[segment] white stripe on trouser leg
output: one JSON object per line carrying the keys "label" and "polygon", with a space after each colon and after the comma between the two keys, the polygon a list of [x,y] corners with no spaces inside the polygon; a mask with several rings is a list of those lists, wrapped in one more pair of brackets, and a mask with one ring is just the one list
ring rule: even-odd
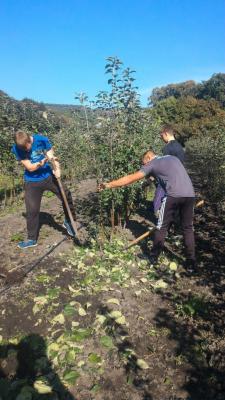
{"label": "white stripe on trouser leg", "polygon": [[167,197],[164,197],[163,201],[162,199],[162,203],[159,211],[159,216],[157,224],[157,229],[159,230],[161,228],[163,221],[164,217],[164,213],[166,204]]}

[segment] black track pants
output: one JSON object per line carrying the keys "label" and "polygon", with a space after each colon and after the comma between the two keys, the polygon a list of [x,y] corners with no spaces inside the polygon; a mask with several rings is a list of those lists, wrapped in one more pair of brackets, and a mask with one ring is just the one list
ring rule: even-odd
{"label": "black track pants", "polygon": [[[50,191],[54,193],[62,202],[65,218],[69,221],[68,213],[64,204],[56,178],[53,176],[49,176],[49,177],[39,182],[25,182],[25,195],[26,213],[27,223],[28,239],[37,240],[39,227],[39,217],[41,201],[44,191]],[[71,194],[69,190],[64,186],[65,193],[72,213],[75,218],[75,212],[74,208]]]}
{"label": "black track pants", "polygon": [[195,198],[191,197],[183,197],[177,198],[166,196],[163,201],[160,209],[157,227],[154,237],[152,250],[151,255],[158,257],[160,252],[163,247],[165,238],[167,234],[169,226],[174,219],[177,209],[180,214],[185,246],[187,259],[195,260],[195,244],[193,226],[193,214],[194,204]]}

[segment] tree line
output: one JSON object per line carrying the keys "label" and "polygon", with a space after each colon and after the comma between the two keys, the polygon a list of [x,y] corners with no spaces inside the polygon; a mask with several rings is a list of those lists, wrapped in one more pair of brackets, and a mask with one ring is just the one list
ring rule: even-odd
{"label": "tree line", "polygon": [[[168,123],[173,125],[177,133],[177,137],[186,148],[195,168],[204,178],[204,190],[211,202],[221,206],[224,204],[225,152],[225,137],[224,133],[225,123],[225,74],[214,74],[210,79],[199,84],[193,81],[189,81],[178,84],[170,84],[161,88],[155,88],[149,98],[149,104],[147,108],[142,108],[135,79],[135,71],[124,66],[121,60],[116,57],[108,57],[105,68],[108,84],[108,90],[99,92],[94,99],[90,99],[86,93],[74,93],[74,99],[80,103],[80,107],[56,108],[27,99],[19,102],[0,92],[0,114],[1,156],[0,160],[1,174],[0,184],[2,192],[7,193],[4,181],[4,176],[10,177],[15,191],[15,176],[17,181],[22,174],[11,154],[10,150],[12,143],[13,132],[18,129],[25,129],[30,132],[38,131],[49,136],[53,143],[62,165],[63,174],[68,180],[81,179],[94,175],[98,181],[115,179],[124,174],[128,174],[139,168],[141,155],[150,145],[156,152],[161,153],[162,144],[159,135],[160,127]],[[142,191],[139,182],[137,184],[114,191],[103,192],[100,196],[100,206],[103,222],[110,221],[112,227],[118,224],[124,226],[130,215],[141,199]]]}

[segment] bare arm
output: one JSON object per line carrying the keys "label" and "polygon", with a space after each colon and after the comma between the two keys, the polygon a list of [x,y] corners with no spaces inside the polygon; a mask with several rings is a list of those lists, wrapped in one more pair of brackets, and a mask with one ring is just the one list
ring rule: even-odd
{"label": "bare arm", "polygon": [[24,166],[26,170],[30,171],[28,172],[33,172],[37,170],[39,168],[43,166],[47,160],[45,157],[44,159],[39,162],[35,163],[31,163],[31,161],[27,159],[23,160],[21,160],[22,165]]}
{"label": "bare arm", "polygon": [[145,174],[141,171],[139,171],[134,173],[123,177],[113,181],[107,183],[103,183],[99,186],[99,190],[102,190],[108,188],[110,189],[113,188],[121,187],[129,185],[144,178],[145,176]]}

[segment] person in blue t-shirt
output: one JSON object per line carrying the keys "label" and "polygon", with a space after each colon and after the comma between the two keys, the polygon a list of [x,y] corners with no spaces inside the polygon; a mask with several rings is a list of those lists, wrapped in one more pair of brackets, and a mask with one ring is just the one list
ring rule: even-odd
{"label": "person in blue t-shirt", "polygon": [[[25,241],[19,242],[18,247],[23,249],[24,248],[32,247],[37,245],[39,225],[39,217],[41,201],[44,191],[51,191],[57,195],[57,197],[61,199],[65,215],[65,220],[63,225],[71,236],[74,236],[74,232],[70,223],[68,213],[62,199],[61,193],[56,178],[60,178],[60,167],[58,162],[54,155],[52,146],[48,138],[40,134],[33,134],[32,136],[23,131],[17,131],[15,134],[15,143],[12,148],[12,151],[18,162],[19,160],[25,169],[24,175],[25,187],[25,198],[28,239]],[[72,214],[75,216],[71,193],[65,188],[67,198]],[[50,158],[54,158],[56,166],[54,172],[48,162]]]}

